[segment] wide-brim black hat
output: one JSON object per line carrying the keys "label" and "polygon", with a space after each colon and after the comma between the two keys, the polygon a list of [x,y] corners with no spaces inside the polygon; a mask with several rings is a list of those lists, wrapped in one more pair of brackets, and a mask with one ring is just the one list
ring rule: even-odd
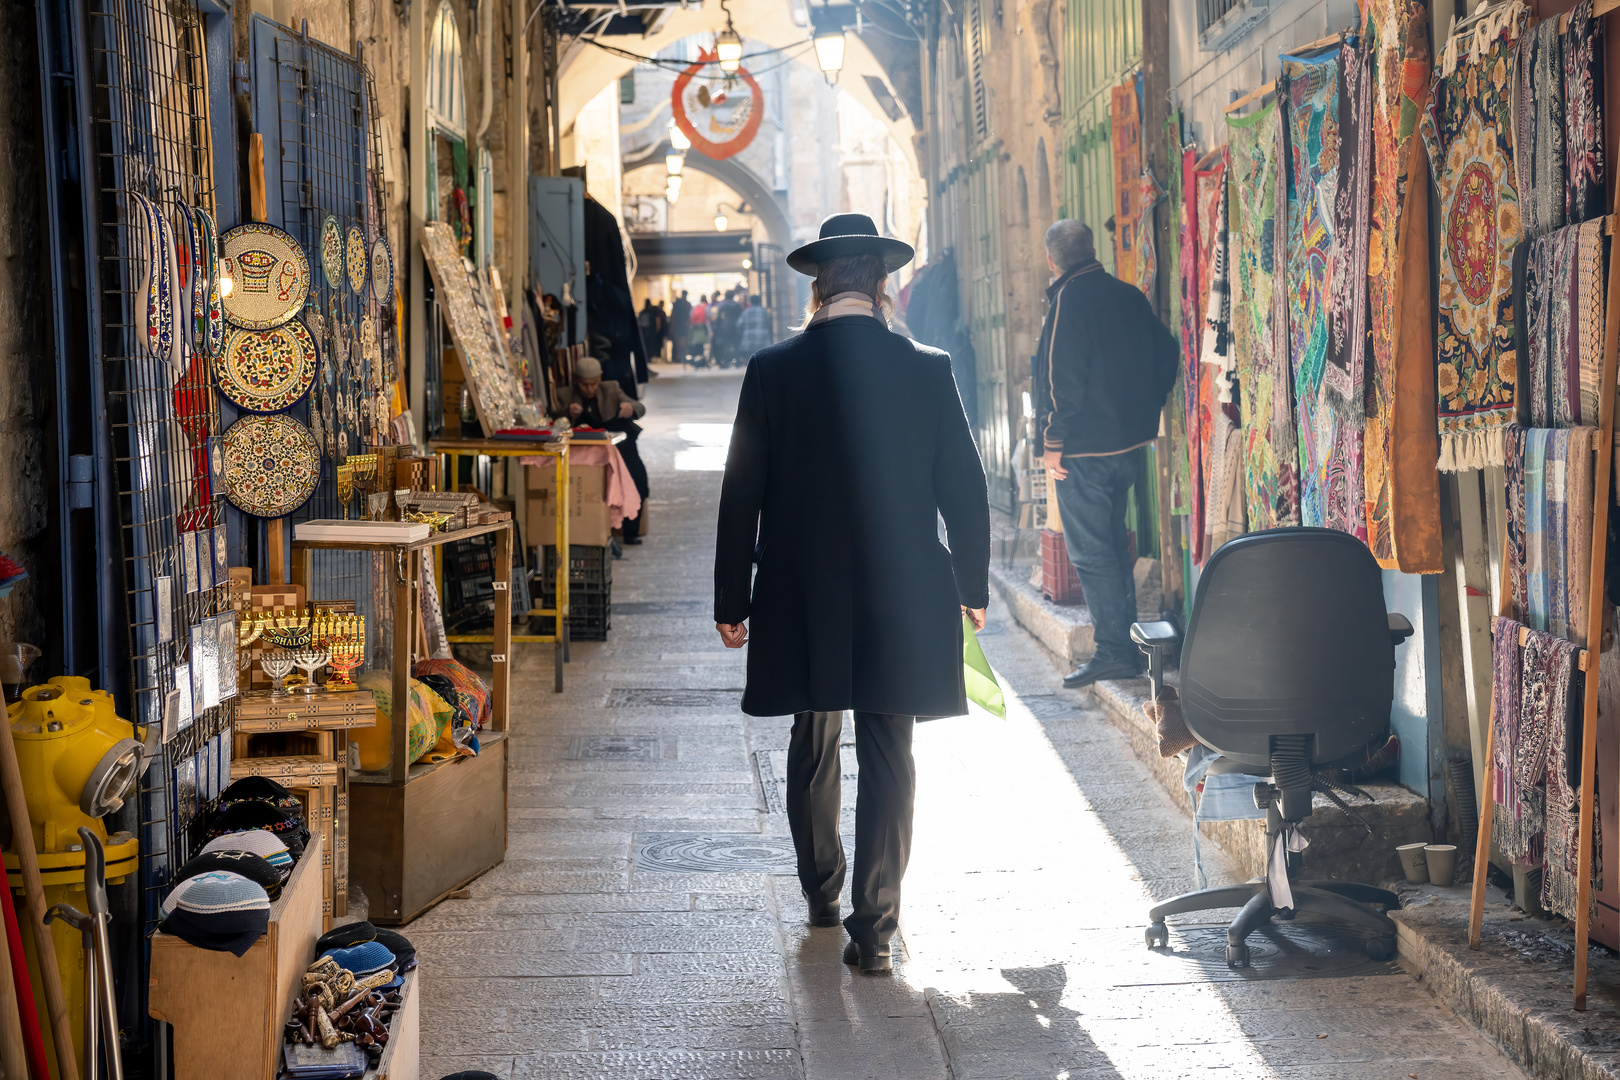
{"label": "wide-brim black hat", "polygon": [[898,239],[880,236],[872,219],[867,215],[855,213],[842,213],[829,216],[821,225],[818,239],[795,250],[785,259],[790,268],[808,276],[815,276],[820,263],[838,258],[865,255],[876,256],[883,260],[885,271],[891,273],[910,262],[916,254],[912,246]]}

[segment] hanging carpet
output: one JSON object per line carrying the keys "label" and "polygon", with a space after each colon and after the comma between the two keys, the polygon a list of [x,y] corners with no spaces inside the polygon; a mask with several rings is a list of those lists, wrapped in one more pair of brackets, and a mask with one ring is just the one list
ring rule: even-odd
{"label": "hanging carpet", "polygon": [[1521,17],[1509,20],[1481,54],[1462,59],[1451,73],[1435,82],[1435,92],[1419,128],[1435,172],[1440,199],[1437,342],[1437,386],[1440,441],[1438,468],[1445,472],[1475,469],[1502,463],[1502,432],[1513,417],[1515,367],[1511,261],[1520,232],[1520,207],[1512,169],[1510,100]]}
{"label": "hanging carpet", "polygon": [[1289,374],[1280,277],[1286,270],[1277,260],[1278,248],[1286,242],[1286,184],[1279,171],[1283,165],[1281,113],[1275,101],[1250,116],[1229,118],[1229,228],[1232,275],[1232,338],[1241,420],[1243,488],[1247,522],[1254,531],[1298,524],[1298,488]]}

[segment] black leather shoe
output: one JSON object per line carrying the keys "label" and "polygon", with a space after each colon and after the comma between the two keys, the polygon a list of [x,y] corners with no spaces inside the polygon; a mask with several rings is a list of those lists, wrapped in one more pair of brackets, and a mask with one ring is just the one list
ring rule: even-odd
{"label": "black leather shoe", "polygon": [[862,974],[886,974],[892,972],[891,947],[887,944],[874,947],[859,945],[852,940],[847,943],[842,959],[845,964],[857,967]]}
{"label": "black leather shoe", "polygon": [[1140,662],[1099,660],[1094,658],[1063,678],[1063,686],[1070,689],[1083,687],[1099,681],[1134,678],[1141,676],[1142,668]]}
{"label": "black leather shoe", "polygon": [[636,536],[623,538],[623,544],[627,546],[637,546],[642,544],[643,542],[640,536]]}
{"label": "black leather shoe", "polygon": [[828,928],[841,926],[840,906],[837,902],[823,906],[807,898],[808,914],[808,924],[814,927]]}

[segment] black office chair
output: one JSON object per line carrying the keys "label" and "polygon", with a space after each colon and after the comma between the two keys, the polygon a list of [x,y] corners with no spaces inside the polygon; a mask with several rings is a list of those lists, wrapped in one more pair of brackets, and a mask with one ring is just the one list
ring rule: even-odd
{"label": "black office chair", "polygon": [[[1312,812],[1312,790],[1328,790],[1329,771],[1362,765],[1388,738],[1394,683],[1394,649],[1414,632],[1405,616],[1385,613],[1380,569],[1364,544],[1345,532],[1314,528],[1289,528],[1249,534],[1221,546],[1203,569],[1184,643],[1171,622],[1134,623],[1131,636],[1147,656],[1155,699],[1161,687],[1166,659],[1181,645],[1180,701],[1187,727],[1200,742],[1222,755],[1211,771],[1269,774],[1269,782],[1255,784],[1255,804],[1266,811],[1268,863],[1285,825],[1296,825]],[[1298,909],[1374,931],[1365,951],[1376,961],[1393,957],[1396,928],[1385,912],[1400,906],[1395,893],[1358,883],[1317,880],[1295,881],[1301,856],[1289,852],[1286,862],[1294,909],[1274,908],[1266,881],[1200,890],[1153,906],[1145,938],[1150,948],[1169,943],[1165,919],[1170,914],[1233,907],[1243,908],[1228,930],[1227,963],[1234,968],[1248,966],[1247,934],[1276,915],[1289,920]]]}

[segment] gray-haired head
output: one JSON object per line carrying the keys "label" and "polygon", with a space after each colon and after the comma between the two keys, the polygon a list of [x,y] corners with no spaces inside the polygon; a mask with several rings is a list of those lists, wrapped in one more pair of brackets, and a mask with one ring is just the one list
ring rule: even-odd
{"label": "gray-haired head", "polygon": [[1062,219],[1050,226],[1045,234],[1045,246],[1049,256],[1060,272],[1066,272],[1086,261],[1096,257],[1092,231],[1085,223],[1074,219]]}
{"label": "gray-haired head", "polygon": [[596,379],[602,377],[602,368],[599,360],[590,356],[580,357],[575,366],[575,377],[581,379]]}

